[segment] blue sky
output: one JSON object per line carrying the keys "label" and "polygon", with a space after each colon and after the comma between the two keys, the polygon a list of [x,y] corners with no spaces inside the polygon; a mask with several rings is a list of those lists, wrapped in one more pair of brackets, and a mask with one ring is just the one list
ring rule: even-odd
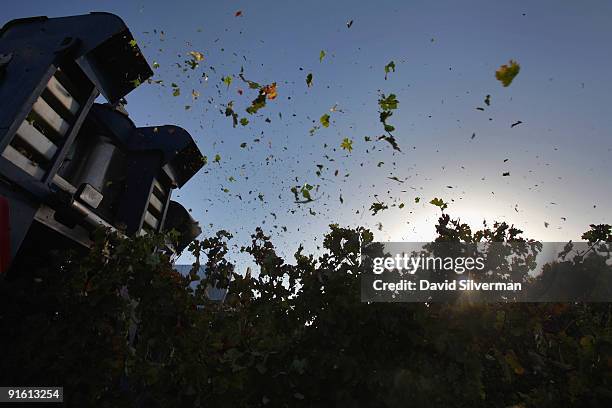
{"label": "blue sky", "polygon": [[[505,221],[523,228],[530,237],[546,241],[576,240],[590,223],[610,222],[612,187],[612,126],[610,70],[612,63],[612,3],[604,1],[583,2],[563,1],[333,1],[93,1],[35,1],[3,3],[3,20],[36,15],[59,16],[106,10],[122,17],[134,35],[151,65],[156,61],[155,78],[164,84],[144,84],[129,95],[127,108],[137,125],[176,124],[189,130],[210,163],[175,195],[203,225],[206,235],[221,228],[234,232],[237,246],[247,243],[248,236],[258,225],[269,231],[284,253],[292,253],[300,243],[314,251],[329,223],[370,226],[379,240],[430,240],[439,211],[427,202],[437,196],[451,203],[448,212],[478,227],[483,219]],[[378,93],[395,93],[400,103],[391,120],[402,153],[394,152],[385,141],[375,141],[383,132],[378,116]],[[243,110],[257,94],[237,77],[242,68],[246,78],[262,84],[277,83],[278,97],[253,116]],[[521,64],[521,72],[507,89],[495,79],[495,69],[513,59]],[[309,205],[296,205],[290,187],[307,183],[319,187]],[[250,125],[233,128],[231,119],[221,113],[230,100],[241,117],[248,117]],[[190,51],[199,51],[206,57],[194,71],[184,65]],[[325,112],[331,115],[331,126],[308,133]],[[369,206],[378,199],[390,208],[372,216]],[[345,137],[354,141],[350,154],[339,147]],[[397,68],[385,79],[384,65],[393,60]],[[306,74],[313,73],[313,87],[306,87]],[[182,94],[173,97],[171,83],[178,85]],[[229,75],[234,79],[228,88],[220,79]],[[221,155],[221,163],[212,163],[215,154]],[[485,95],[490,95],[491,106],[484,105]],[[318,164],[323,165],[320,178],[316,173]],[[327,56],[319,62],[321,49]],[[191,91],[200,93],[195,101]],[[398,177],[402,184],[387,177]]]}

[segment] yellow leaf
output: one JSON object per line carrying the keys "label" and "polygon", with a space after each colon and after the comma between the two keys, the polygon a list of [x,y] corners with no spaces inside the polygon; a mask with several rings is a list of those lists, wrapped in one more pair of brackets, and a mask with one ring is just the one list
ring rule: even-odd
{"label": "yellow leaf", "polygon": [[343,149],[348,150],[349,154],[352,150],[352,145],[353,141],[348,138],[344,138],[340,146]]}
{"label": "yellow leaf", "polygon": [[495,75],[498,80],[502,82],[503,86],[506,87],[510,85],[513,80],[518,74],[520,70],[520,66],[515,60],[510,60],[508,65],[503,65],[496,71]]}
{"label": "yellow leaf", "polygon": [[261,91],[266,95],[267,99],[272,100],[276,98],[277,96],[277,91],[276,84],[275,82],[270,85],[264,86]]}
{"label": "yellow leaf", "polygon": [[190,55],[197,61],[201,61],[204,60],[204,55],[201,53],[197,51],[190,51],[189,54]]}

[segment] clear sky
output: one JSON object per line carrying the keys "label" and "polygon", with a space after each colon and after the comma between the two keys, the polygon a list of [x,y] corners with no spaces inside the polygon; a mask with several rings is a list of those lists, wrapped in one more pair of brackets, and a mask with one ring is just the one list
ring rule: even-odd
{"label": "clear sky", "polygon": [[[506,221],[524,229],[528,236],[545,241],[577,240],[590,223],[612,222],[612,116],[610,70],[612,66],[612,3],[605,1],[361,1],[113,1],[91,0],[67,1],[3,1],[2,20],[38,15],[59,16],[106,10],[123,17],[151,65],[158,63],[154,79],[164,83],[144,84],[128,96],[128,110],[137,125],[176,124],[189,130],[210,163],[175,195],[203,225],[206,235],[221,228],[236,233],[235,244],[247,244],[248,236],[259,225],[272,234],[275,242],[290,254],[301,244],[312,251],[329,223],[372,227],[378,240],[424,240],[432,238],[439,210],[428,202],[436,196],[450,203],[448,212],[477,227],[483,219]],[[389,121],[402,152],[394,152],[388,142],[375,140],[383,131],[378,112],[379,92],[396,94],[400,105]],[[253,116],[244,111],[257,94],[237,76],[243,68],[245,78],[263,84],[277,83],[278,96]],[[521,64],[521,71],[508,88],[495,79],[496,68],[512,59]],[[290,187],[307,183],[317,187],[312,204],[296,204]],[[224,106],[231,101],[240,118],[247,117],[250,124],[233,128]],[[190,51],[202,52],[204,58],[194,70],[184,63]],[[309,132],[325,112],[330,115],[330,127]],[[368,208],[378,200],[390,207],[374,216]],[[352,153],[339,148],[344,138],[352,139]],[[385,65],[392,60],[396,68],[385,81]],[[308,72],[313,74],[312,88],[305,85]],[[180,89],[180,96],[173,96],[172,82]],[[226,75],[233,78],[229,87],[221,81]],[[222,157],[219,163],[212,163],[216,153]],[[490,107],[483,101],[490,94]]]}

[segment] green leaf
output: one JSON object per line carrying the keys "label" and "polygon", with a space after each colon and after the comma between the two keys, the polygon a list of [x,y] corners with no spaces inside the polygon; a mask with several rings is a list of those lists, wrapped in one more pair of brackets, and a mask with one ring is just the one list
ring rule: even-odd
{"label": "green leaf", "polygon": [[380,136],[379,136],[378,140],[384,140],[388,142],[393,148],[393,149],[401,152],[401,150],[394,136],[390,135],[382,135]]}
{"label": "green leaf", "polygon": [[310,193],[310,192],[313,188],[313,186],[309,184],[305,183],[301,190],[301,192],[302,196],[306,199],[310,201],[312,200]]}
{"label": "green leaf", "polygon": [[153,67],[154,69],[158,69],[160,66],[160,64],[159,63],[154,61],[153,63]]}
{"label": "green leaf", "polygon": [[323,127],[329,127],[330,114],[325,114],[320,117],[320,123],[321,123]]}
{"label": "green leaf", "polygon": [[249,122],[248,118],[244,117],[240,119],[240,124],[243,126],[247,126]]}
{"label": "green leaf", "polygon": [[389,110],[383,110],[385,111],[381,111],[379,116],[380,120],[383,124],[385,124],[387,119],[389,119],[393,114],[393,112]]}
{"label": "green leaf", "polygon": [[349,154],[352,150],[352,145],[353,141],[352,140],[348,138],[344,138],[340,146],[341,148],[349,151]]}
{"label": "green leaf", "polygon": [[399,102],[396,98],[396,94],[390,94],[389,96],[385,96],[385,94],[382,94],[381,97],[378,102],[381,109],[385,111],[393,110],[397,109]]}
{"label": "green leaf", "polygon": [[520,66],[515,60],[510,60],[508,65],[503,65],[497,70],[495,74],[496,78],[502,83],[504,87],[508,87],[520,71]]}
{"label": "green leaf", "polygon": [[221,159],[221,156],[218,154],[216,154],[214,160],[215,163],[219,163]]}
{"label": "green leaf", "polygon": [[233,117],[232,118],[233,127],[236,127],[238,123],[238,115],[233,109],[233,103],[231,100],[227,105],[225,112],[225,116],[229,117]]}
{"label": "green leaf", "polygon": [[373,213],[372,214],[373,216],[377,214],[378,212],[389,209],[388,208],[388,206],[383,203],[377,202],[378,203],[373,203],[370,208],[370,209]]}
{"label": "green leaf", "polygon": [[308,87],[311,87],[312,85],[313,77],[312,73],[309,73],[306,78],[306,83]]}
{"label": "green leaf", "polygon": [[246,112],[250,114],[255,114],[260,109],[266,106],[266,94],[262,92],[260,92],[259,96],[255,99],[252,101],[251,106],[250,106],[246,108]]}
{"label": "green leaf", "polygon": [[301,204],[300,197],[300,196],[306,200],[306,202],[314,201],[313,200],[310,193],[314,187],[311,185],[307,183],[306,182],[303,186],[299,187],[300,186],[295,186],[290,189],[293,194],[296,202],[300,202]]}
{"label": "green leaf", "polygon": [[321,63],[324,58],[325,58],[326,54],[324,50],[321,50],[320,52],[319,59]]}
{"label": "green leaf", "polygon": [[246,79],[242,73],[240,73],[239,76],[241,80],[247,83],[250,89],[258,89],[262,86],[256,82]]}
{"label": "green leaf", "polygon": [[385,72],[385,80],[387,80],[388,73],[392,72],[391,71],[395,72],[395,65],[394,61],[390,61],[384,68]]}
{"label": "green leaf", "polygon": [[438,198],[435,198],[431,200],[430,203],[431,204],[438,207],[443,211],[444,209],[448,208],[448,205],[443,200]]}
{"label": "green leaf", "polygon": [[222,78],[223,83],[225,83],[227,85],[228,89],[232,82],[232,77],[228,75],[228,76]]}

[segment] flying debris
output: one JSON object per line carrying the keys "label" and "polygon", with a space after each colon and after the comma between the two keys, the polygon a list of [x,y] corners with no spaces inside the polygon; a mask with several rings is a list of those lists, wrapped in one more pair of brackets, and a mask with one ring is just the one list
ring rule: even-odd
{"label": "flying debris", "polygon": [[504,87],[508,87],[514,79],[518,74],[520,70],[520,65],[516,61],[510,60],[507,65],[503,65],[496,71],[495,76],[503,85]]}

